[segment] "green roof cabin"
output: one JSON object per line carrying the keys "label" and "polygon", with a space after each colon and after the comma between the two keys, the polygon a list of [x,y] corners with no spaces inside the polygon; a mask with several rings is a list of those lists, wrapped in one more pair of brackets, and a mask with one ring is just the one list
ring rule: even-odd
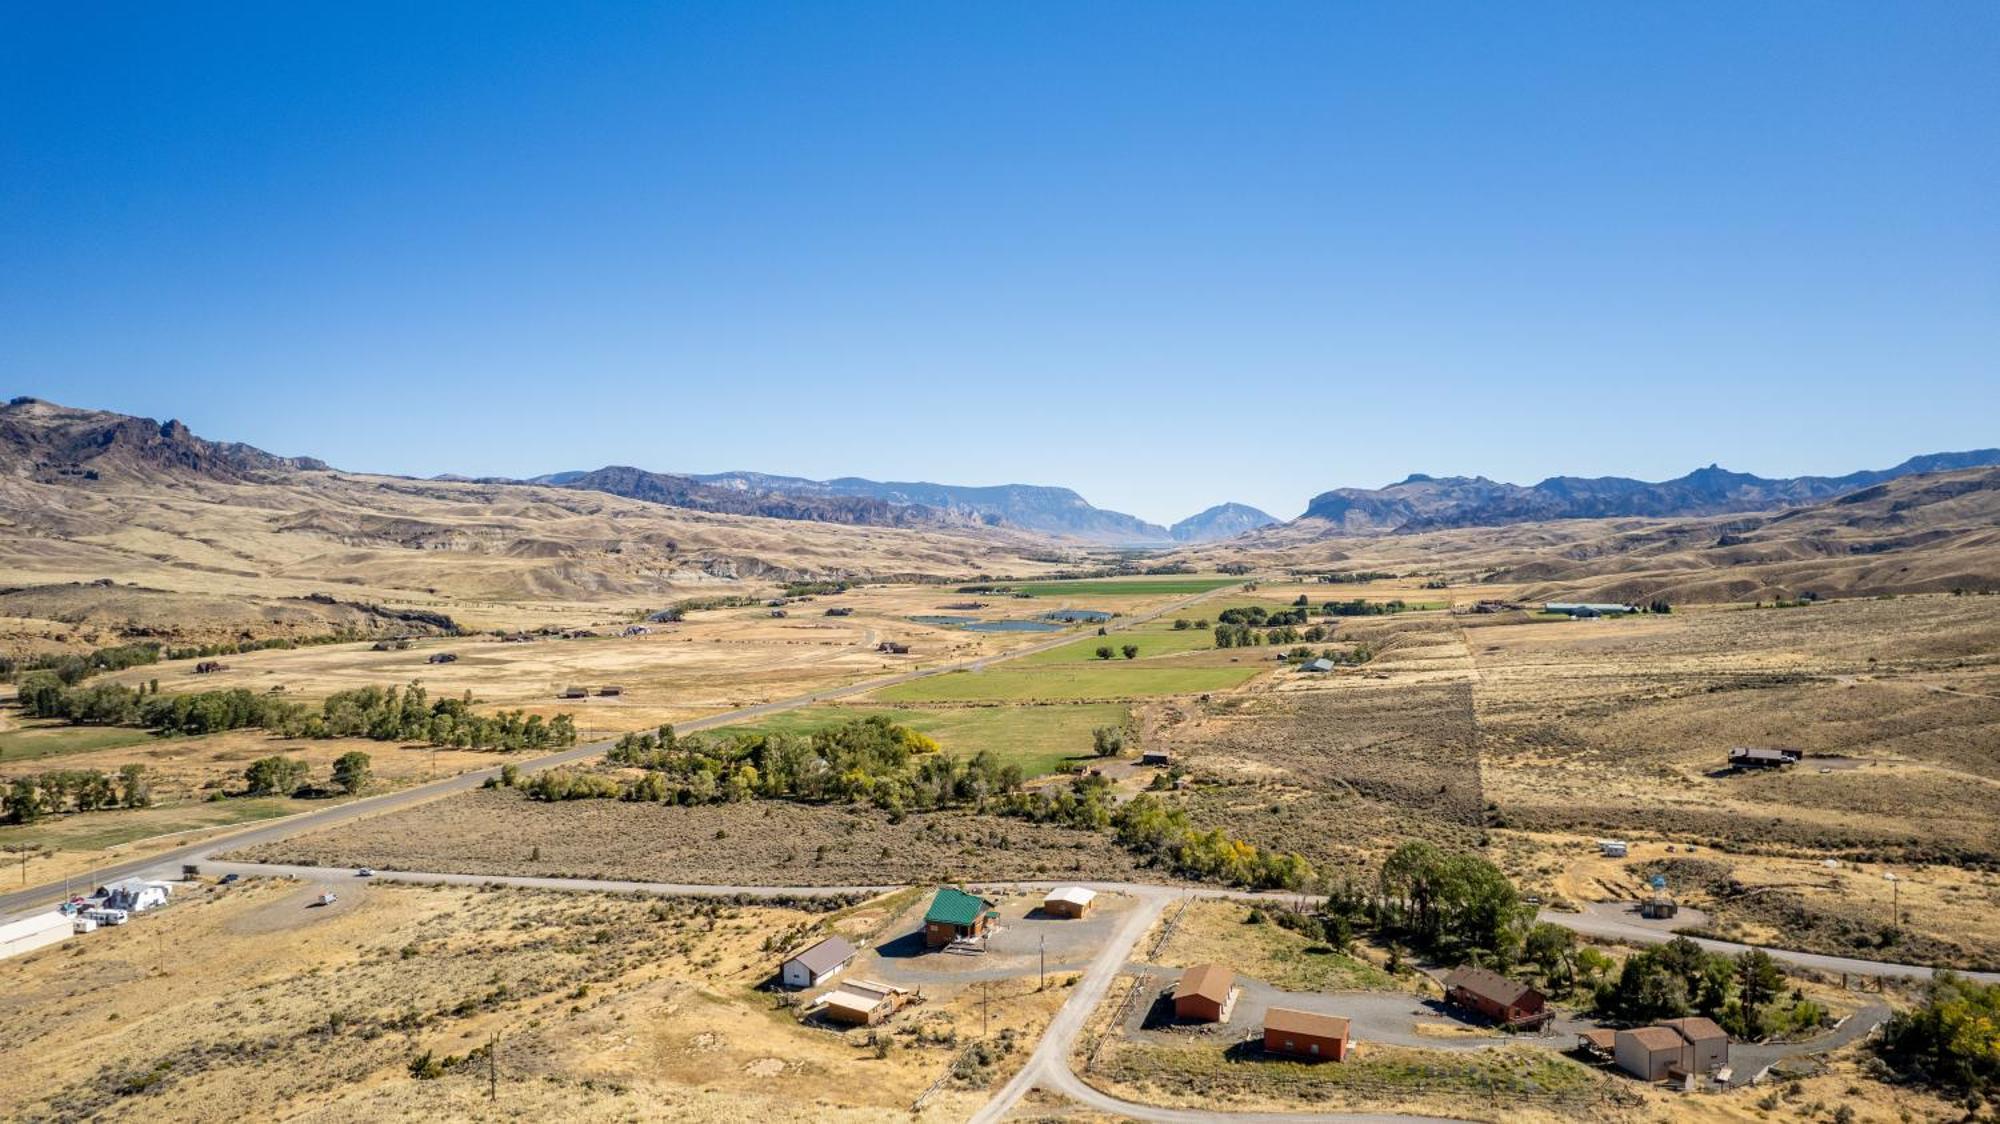
{"label": "green roof cabin", "polygon": [[954,887],[945,887],[938,890],[925,916],[925,943],[927,948],[943,948],[958,940],[978,938],[985,934],[997,918],[992,902]]}

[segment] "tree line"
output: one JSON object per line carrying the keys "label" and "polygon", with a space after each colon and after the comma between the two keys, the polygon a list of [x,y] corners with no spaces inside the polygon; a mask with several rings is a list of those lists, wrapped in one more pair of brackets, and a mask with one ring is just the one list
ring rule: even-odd
{"label": "tree line", "polygon": [[627,734],[606,753],[608,763],[643,770],[639,776],[626,778],[575,770],[552,770],[518,783],[529,798],[551,800],[605,798],[684,804],[735,802],[757,797],[819,803],[871,803],[898,817],[910,811],[974,805],[1021,787],[1022,771],[984,752],[962,759],[943,755],[935,739],[878,715],[821,728],[808,735],[793,733],[739,733],[722,737],[677,736],[670,725],[653,732]]}
{"label": "tree line", "polygon": [[128,764],[121,767],[115,776],[96,769],[69,769],[12,778],[0,792],[0,818],[11,824],[33,823],[43,816],[71,811],[82,812],[122,807],[137,808],[149,806],[153,801],[143,765]]}
{"label": "tree line", "polygon": [[517,709],[484,716],[472,712],[472,697],[431,699],[419,682],[404,688],[367,687],[334,693],[315,711],[303,704],[241,688],[167,695],[160,694],[158,680],[135,689],[112,683],[70,688],[51,675],[36,675],[23,682],[18,695],[24,712],[31,717],[58,719],[80,725],[114,725],[148,729],[165,734],[199,735],[242,728],[261,728],[293,738],[363,737],[380,741],[424,742],[431,745],[508,751],[559,748],[576,743],[574,720],[566,713],[547,719]]}
{"label": "tree line", "polygon": [[28,657],[0,656],[0,681],[10,682],[30,672],[46,671],[52,673],[63,685],[74,685],[93,674],[155,663],[160,659],[161,645],[150,641],[99,648],[85,654],[44,654]]}
{"label": "tree line", "polygon": [[1183,810],[1169,806],[1154,795],[1143,793],[1115,807],[1109,780],[1100,776],[1083,776],[1064,786],[1009,794],[993,809],[1002,815],[1085,830],[1110,830],[1119,844],[1146,861],[1182,877],[1264,889],[1302,889],[1315,877],[1310,863],[1297,853],[1282,853],[1230,837],[1219,829],[1196,829]]}

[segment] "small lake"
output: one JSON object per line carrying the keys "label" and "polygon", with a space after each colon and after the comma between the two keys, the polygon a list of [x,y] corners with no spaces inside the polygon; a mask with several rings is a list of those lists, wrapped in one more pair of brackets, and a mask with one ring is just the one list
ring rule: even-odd
{"label": "small lake", "polygon": [[1059,631],[1062,626],[1056,623],[1040,620],[981,620],[976,617],[944,615],[919,615],[908,618],[913,622],[940,627],[958,628],[969,631],[990,632],[1046,632]]}
{"label": "small lake", "polygon": [[1105,611],[1082,609],[1062,609],[1041,613],[1042,619],[1072,623],[1101,623],[1109,621],[1115,614]]}

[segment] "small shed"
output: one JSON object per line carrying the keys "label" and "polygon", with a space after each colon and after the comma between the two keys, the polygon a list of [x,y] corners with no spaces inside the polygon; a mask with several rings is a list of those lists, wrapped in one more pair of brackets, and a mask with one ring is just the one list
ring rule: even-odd
{"label": "small shed", "polygon": [[1165,767],[1170,765],[1170,756],[1167,751],[1159,749],[1143,750],[1140,757],[1140,765]]}
{"label": "small shed", "polygon": [[997,918],[993,902],[954,887],[945,887],[938,890],[925,916],[925,942],[927,948],[942,948],[958,940],[973,939],[985,935]]}
{"label": "small shed", "polygon": [[806,988],[814,986],[844,969],[856,955],[855,947],[841,936],[829,936],[784,961],[781,966],[780,976],[783,986],[794,988]]}
{"label": "small shed", "polygon": [[820,1008],[826,1020],[853,1025],[873,1026],[892,1015],[907,999],[909,993],[904,989],[869,981],[849,980],[821,998]]}
{"label": "small shed", "polygon": [[1317,658],[1301,665],[1298,670],[1307,673],[1327,673],[1334,670],[1334,664],[1330,660],[1323,658]]}
{"label": "small shed", "polygon": [[1350,1045],[1350,1024],[1348,1018],[1275,1007],[1267,1010],[1264,1027],[1264,1048],[1267,1053],[1317,1060],[1344,1061]]}
{"label": "small shed", "polygon": [[622,687],[618,686],[603,686],[598,689],[597,694],[600,697],[618,697],[622,696]]}
{"label": "small shed", "polygon": [[585,699],[590,695],[587,688],[579,686],[571,686],[563,689],[558,696],[563,699]]}
{"label": "small shed", "polygon": [[1649,1026],[1617,1031],[1614,1040],[1614,1055],[1617,1066],[1629,1074],[1646,1081],[1664,1081],[1669,1075],[1669,1071],[1681,1065],[1685,1043],[1679,1034],[1666,1026]]}
{"label": "small shed", "polygon": [[1448,973],[1444,980],[1447,1000],[1456,1006],[1476,1012],[1495,1022],[1511,1027],[1529,1027],[1539,1025],[1552,1017],[1543,994],[1531,986],[1508,978],[1486,969],[1472,966],[1461,966]]}
{"label": "small shed", "polygon": [[1210,963],[1190,967],[1184,971],[1173,992],[1174,1012],[1178,1020],[1205,1022],[1225,1022],[1234,988],[1234,970],[1220,964]]}
{"label": "small shed", "polygon": [[1081,918],[1087,915],[1093,905],[1096,892],[1086,887],[1078,886],[1066,886],[1053,889],[1045,897],[1041,907],[1043,913],[1050,916],[1070,918]]}

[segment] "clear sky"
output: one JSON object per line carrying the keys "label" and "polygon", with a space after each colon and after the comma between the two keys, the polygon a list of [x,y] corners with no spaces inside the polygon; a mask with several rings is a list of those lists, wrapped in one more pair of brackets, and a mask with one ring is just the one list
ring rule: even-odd
{"label": "clear sky", "polygon": [[1166,521],[1231,498],[1289,517],[1325,487],[1380,484],[1416,471],[1530,481],[1558,473],[1668,477],[1709,462],[1774,476],[1886,466],[1914,453],[2000,444],[2000,3],[1774,2],[1749,4],[642,4],[8,5],[0,16],[0,392],[186,421],[198,432],[369,471],[519,475],[621,462],[662,470],[1069,484],[1095,503]]}

